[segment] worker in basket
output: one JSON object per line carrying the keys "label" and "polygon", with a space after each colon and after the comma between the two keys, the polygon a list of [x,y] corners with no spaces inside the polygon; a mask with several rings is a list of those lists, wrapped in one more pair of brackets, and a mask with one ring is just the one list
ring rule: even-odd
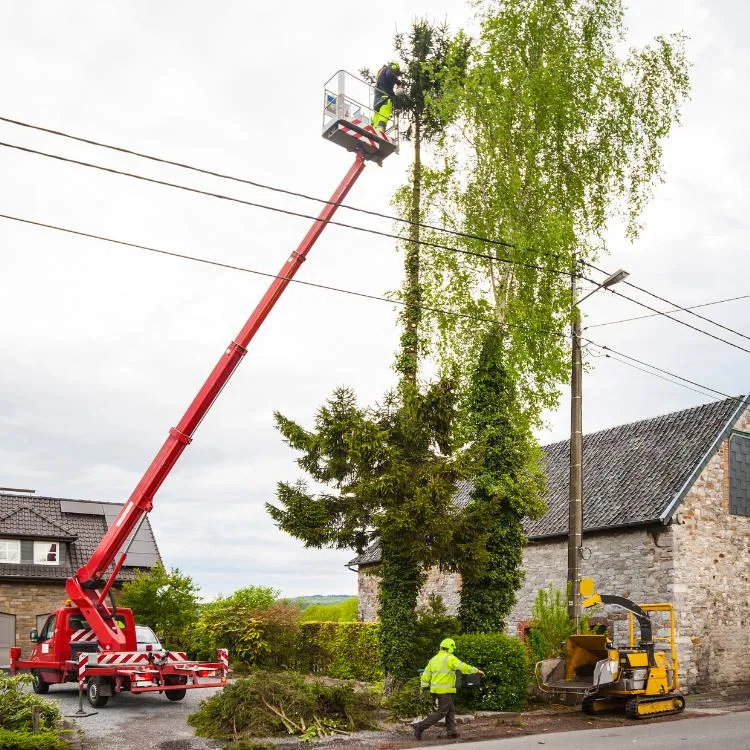
{"label": "worker in basket", "polygon": [[455,721],[455,708],[452,696],[456,693],[456,671],[466,674],[477,674],[483,678],[484,671],[460,661],[453,653],[456,644],[452,638],[444,638],[440,644],[440,651],[431,658],[421,676],[421,688],[430,690],[433,700],[433,713],[421,721],[411,724],[416,739],[420,741],[423,731],[432,726],[445,717],[447,735],[450,738],[458,737]]}
{"label": "worker in basket", "polygon": [[384,134],[386,130],[387,123],[393,111],[394,87],[403,83],[399,76],[400,72],[400,65],[396,62],[389,62],[378,71],[373,106],[373,127]]}

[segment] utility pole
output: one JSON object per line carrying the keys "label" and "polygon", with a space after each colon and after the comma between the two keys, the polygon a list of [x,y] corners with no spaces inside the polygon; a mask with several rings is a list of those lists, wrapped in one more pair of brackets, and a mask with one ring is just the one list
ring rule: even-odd
{"label": "utility pole", "polygon": [[578,267],[576,262],[571,280],[573,305],[571,329],[572,351],[571,382],[571,422],[570,445],[569,506],[568,559],[567,587],[568,591],[568,612],[577,633],[580,620],[580,601],[578,593],[583,527],[583,451],[582,428],[582,375],[581,324],[580,303],[602,288],[608,288],[628,277],[628,272],[621,269],[612,274],[581,299],[577,300],[577,275]]}

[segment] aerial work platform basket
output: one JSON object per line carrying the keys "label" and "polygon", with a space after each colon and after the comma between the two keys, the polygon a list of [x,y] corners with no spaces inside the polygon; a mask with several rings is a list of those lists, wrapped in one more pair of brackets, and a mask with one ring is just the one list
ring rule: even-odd
{"label": "aerial work platform basket", "polygon": [[384,158],[399,150],[398,117],[394,112],[388,122],[385,130],[376,129],[373,125],[373,104],[376,92],[375,87],[341,69],[327,81],[324,87],[323,120],[323,136],[350,151],[361,152],[365,158],[381,164]]}

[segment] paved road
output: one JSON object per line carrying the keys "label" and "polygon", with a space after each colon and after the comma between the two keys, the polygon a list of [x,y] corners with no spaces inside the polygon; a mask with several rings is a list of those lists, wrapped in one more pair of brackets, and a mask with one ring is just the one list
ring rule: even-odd
{"label": "paved road", "polygon": [[458,748],[469,750],[513,750],[533,748],[537,750],[619,750],[629,749],[662,750],[750,750],[750,710],[692,719],[642,725],[557,733],[515,738],[438,746],[431,746],[428,750],[435,750],[439,747],[454,750]]}
{"label": "paved road", "polygon": [[[187,716],[196,710],[200,701],[212,695],[217,689],[208,688],[197,690],[189,690],[182,701],[170,702],[164,696],[157,693],[134,695],[126,692],[110,699],[108,706],[93,710],[84,697],[82,706],[86,712],[98,711],[95,715],[79,718],[73,717],[85,733],[83,749],[91,750],[211,750],[224,744],[194,737],[192,728],[187,725]],[[78,709],[79,704],[77,687],[68,684],[51,686],[48,698],[57,701],[60,705],[62,713],[68,717]]]}

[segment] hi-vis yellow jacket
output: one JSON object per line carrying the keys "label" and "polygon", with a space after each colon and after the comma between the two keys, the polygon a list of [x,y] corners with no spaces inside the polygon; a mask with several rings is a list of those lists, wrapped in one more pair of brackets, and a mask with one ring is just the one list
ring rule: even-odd
{"label": "hi-vis yellow jacket", "polygon": [[421,688],[429,688],[431,693],[439,694],[456,693],[456,670],[460,670],[464,674],[471,674],[476,673],[478,669],[461,661],[455,656],[442,649],[429,661],[421,677]]}

